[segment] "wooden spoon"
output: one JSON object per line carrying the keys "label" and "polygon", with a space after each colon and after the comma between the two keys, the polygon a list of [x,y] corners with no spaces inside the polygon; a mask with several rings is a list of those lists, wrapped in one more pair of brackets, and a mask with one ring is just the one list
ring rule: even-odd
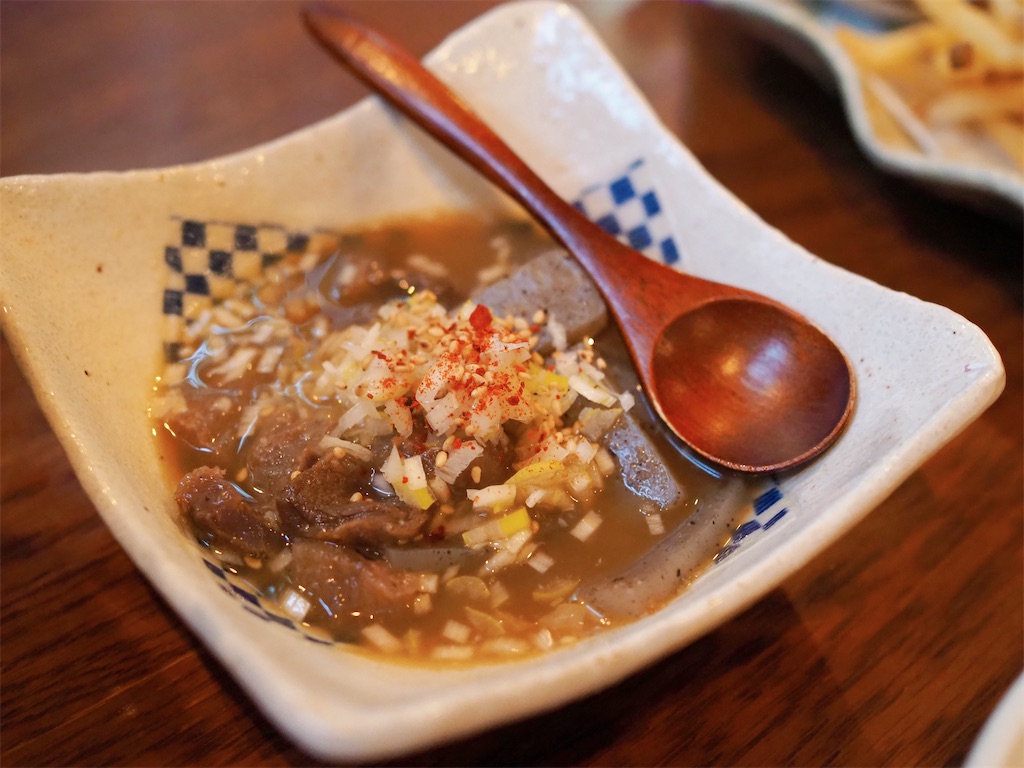
{"label": "wooden spoon", "polygon": [[621,243],[552,191],[491,129],[413,56],[374,30],[334,10],[315,5],[303,11],[306,25],[319,42],[367,85],[523,205],[585,267],[604,296],[624,336],[649,399],[670,429],[697,453],[719,465],[741,471],[760,473],[790,468],[815,457],[835,441],[851,414],[856,393],[852,367],[837,346],[809,321],[779,303],[752,292],[689,276],[649,259]]}

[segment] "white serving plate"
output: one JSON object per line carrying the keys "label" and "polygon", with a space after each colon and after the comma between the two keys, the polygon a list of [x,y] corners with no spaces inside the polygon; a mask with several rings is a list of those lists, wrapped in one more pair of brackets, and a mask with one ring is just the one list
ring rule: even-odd
{"label": "white serving plate", "polygon": [[961,202],[982,211],[1019,221],[1024,207],[1024,175],[998,167],[970,162],[962,158],[951,159],[893,146],[883,141],[873,128],[861,89],[860,76],[852,60],[831,32],[839,23],[852,26],[865,33],[875,34],[913,20],[915,16],[905,3],[863,0],[704,0],[710,5],[735,13],[750,23],[755,33],[775,45],[829,88],[837,92],[856,140],[866,155],[884,171],[910,180],[944,197]]}
{"label": "white serving plate", "polygon": [[965,768],[1018,768],[1024,764],[1024,674],[1021,674],[1004,695],[984,725],[969,753],[964,764]]}
{"label": "white serving plate", "polygon": [[[850,426],[832,451],[805,469],[771,481],[729,551],[680,598],[642,621],[535,659],[466,668],[418,668],[377,661],[338,645],[311,641],[293,628],[269,618],[256,599],[215,575],[175,522],[176,511],[161,469],[146,407],[162,357],[161,340],[174,336],[177,292],[198,289],[187,265],[210,255],[184,234],[197,221],[238,242],[218,245],[239,258],[287,246],[290,235],[343,230],[361,222],[435,209],[475,207],[507,209],[510,204],[471,171],[373,99],[277,141],[207,162],[158,170],[7,178],[1,180],[0,295],[4,332],[83,484],[104,520],[138,567],[279,728],[305,749],[328,759],[367,760],[400,754],[553,708],[603,688],[693,641],[760,598],[852,527],[927,458],[985,409],[1001,391],[1005,375],[998,354],[978,328],[947,309],[889,290],[819,260],[759,219],[713,180],[662,125],[577,12],[554,2],[503,5],[452,36],[428,58],[431,68],[469,102],[564,196],[581,200],[594,217],[614,214],[625,232],[649,236],[648,252],[698,274],[757,290],[795,307],[831,334],[848,353],[858,375],[859,401]],[[639,195],[615,201],[630,184]]]}

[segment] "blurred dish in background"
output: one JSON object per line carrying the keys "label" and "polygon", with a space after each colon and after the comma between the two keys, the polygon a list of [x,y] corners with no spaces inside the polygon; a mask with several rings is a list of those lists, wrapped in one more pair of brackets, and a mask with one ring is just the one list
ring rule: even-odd
{"label": "blurred dish in background", "polygon": [[1024,3],[1020,0],[998,0],[983,6],[952,0],[913,0],[914,7],[921,9],[923,18],[881,33],[866,33],[849,24],[839,24],[833,33],[856,64],[862,78],[866,102],[876,134],[884,143],[900,148],[913,147],[926,154],[1023,173],[1024,167]]}
{"label": "blurred dish in background", "polygon": [[873,161],[892,172],[924,182],[935,191],[982,208],[1018,217],[1024,202],[1024,0],[995,0],[982,6],[963,0],[918,0],[863,2],[840,0],[708,0],[711,4],[742,14],[768,40],[839,92],[856,138]]}

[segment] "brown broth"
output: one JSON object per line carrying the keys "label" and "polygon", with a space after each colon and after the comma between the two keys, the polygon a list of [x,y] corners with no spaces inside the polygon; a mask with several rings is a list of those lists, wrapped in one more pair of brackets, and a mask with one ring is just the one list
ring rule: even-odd
{"label": "brown broth", "polygon": [[[471,602],[443,587],[430,596],[430,610],[419,616],[412,610],[387,616],[382,625],[402,644],[398,656],[443,660],[460,642],[446,634],[452,621],[469,628],[473,659],[532,653],[541,648],[568,644],[599,629],[618,623],[618,618],[556,606],[571,605],[575,586],[624,572],[664,536],[652,534],[647,515],[652,505],[631,492],[614,473],[599,491],[570,510],[546,512],[533,540],[554,560],[543,573],[522,563],[507,567],[497,575],[509,598],[496,610],[487,601]],[[265,300],[284,305],[314,288],[319,306],[300,308],[295,316],[301,336],[308,335],[321,314],[337,325],[358,318],[363,304],[373,307],[403,290],[416,289],[410,283],[378,286],[354,300],[333,294],[337,273],[354,253],[382,272],[407,266],[410,254],[418,254],[448,267],[451,289],[446,294],[446,307],[458,306],[475,286],[480,270],[494,265],[497,251],[506,255],[508,270],[551,247],[550,241],[532,225],[517,221],[489,221],[466,215],[402,222],[344,237],[339,245],[337,257],[326,252],[311,271],[278,280],[275,291],[256,292],[255,305]],[[158,438],[173,483],[195,468],[216,463],[246,495],[259,495],[246,476],[246,443],[229,440],[216,451],[188,444],[159,419]],[[698,500],[713,492],[719,480],[680,457],[651,422],[643,425],[686,495],[670,508],[658,509],[666,534],[685,522]],[[221,556],[226,567],[272,601],[293,585],[264,562],[225,551]],[[367,645],[359,631],[365,624],[340,621],[315,602],[303,621],[339,640]],[[626,360],[625,350],[614,329],[598,335],[593,348],[613,361]],[[592,508],[601,515],[601,525],[583,542],[566,533]],[[241,389],[243,405],[273,374],[248,374],[234,389]],[[461,542],[456,534],[438,540],[413,542],[413,546],[458,546]],[[470,575],[483,559],[482,554],[456,576]],[[236,429],[240,415],[227,416],[227,428]],[[209,379],[209,366],[193,370]],[[468,513],[465,501],[452,517]],[[537,636],[546,627],[554,627],[550,635]],[[330,420],[337,420],[341,410],[330,411]],[[450,655],[455,661],[464,659],[461,651]],[[510,639],[486,645],[496,637]],[[536,600],[538,591],[550,599]],[[722,544],[729,535],[723,529]]]}

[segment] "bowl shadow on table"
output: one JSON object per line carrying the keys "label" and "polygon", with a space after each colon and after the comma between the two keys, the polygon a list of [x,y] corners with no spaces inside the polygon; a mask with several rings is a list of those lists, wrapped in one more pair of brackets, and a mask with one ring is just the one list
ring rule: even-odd
{"label": "bowl shadow on table", "polygon": [[[961,546],[971,545],[979,528],[993,525],[957,504],[943,505],[935,486],[946,481],[924,470],[913,473],[894,494],[843,538],[779,587],[707,636],[609,688],[555,710],[427,750],[399,756],[383,765],[466,766],[517,765],[752,765],[853,763],[880,766],[898,754],[910,759],[901,723],[935,679],[953,682],[959,673],[948,656],[969,645],[974,663],[984,650],[969,640],[991,617],[970,608],[971,583],[994,590],[1013,562],[994,572],[967,574],[949,565],[948,558]],[[228,694],[193,702],[192,753],[199,761],[224,733],[202,719],[243,729],[234,758],[276,755],[291,765],[328,765],[293,746],[262,717],[222,666],[197,643],[196,655],[206,674]],[[941,732],[925,734],[924,755],[935,755],[940,743],[953,740],[964,755],[980,724],[963,713],[952,716]],[[931,627],[933,614],[953,611],[964,617],[956,631],[919,635],[916,619]],[[870,693],[864,680],[882,659],[894,678],[886,689]],[[866,712],[880,710],[893,727],[871,734],[861,728]],[[978,695],[996,695],[1000,685],[981,674],[968,688]],[[1011,534],[1000,534],[992,558],[1002,563]],[[181,690],[172,668],[160,672],[163,684]],[[152,593],[173,625],[175,615]],[[137,754],[159,753],[158,743]],[[957,440],[946,451],[963,451]],[[970,461],[964,471],[978,470]]]}
{"label": "bowl shadow on table", "polygon": [[[775,590],[741,615],[681,651],[602,692],[570,704],[554,713],[536,716],[464,740],[391,761],[387,765],[560,765],[593,764],[630,765],[766,764],[767,755],[759,755],[758,743],[770,737],[776,725],[772,713],[783,714],[788,728],[805,732],[834,726],[836,743],[850,744],[859,735],[844,728],[851,720],[839,689],[815,643],[783,591]],[[778,663],[786,657],[799,658],[806,674],[795,680],[785,674],[793,665]],[[855,752],[871,754],[866,744]],[[811,678],[815,681],[813,691],[805,686]]]}
{"label": "bowl shadow on table", "polygon": [[[962,546],[975,546],[979,530],[994,527],[959,503],[944,503],[930,471],[913,473],[894,494],[832,547],[747,610],[689,646],[604,691],[558,710],[388,763],[392,765],[740,765],[881,764],[915,759],[909,732],[920,726],[912,714],[934,680],[960,686],[975,696],[995,695],[1003,681],[986,679],[1000,672],[978,672],[969,685],[958,679],[965,665],[949,661],[966,647],[975,665],[985,650],[972,640],[992,617],[971,604],[972,584],[991,590],[1011,579],[1013,524],[1005,519],[994,537],[992,560],[1004,564],[978,573],[950,567],[949,560]],[[964,755],[980,723],[954,699],[953,712],[943,727],[922,737],[922,754],[935,758],[951,740]],[[963,616],[956,630],[921,631],[918,626],[939,627],[950,610]],[[896,677],[872,693],[879,665]],[[882,730],[864,731],[863,723],[872,718]],[[1001,634],[1012,634],[1013,618],[1007,617]],[[945,450],[962,451],[959,440]],[[1014,590],[1003,587],[1010,600]]]}
{"label": "bowl shadow on table", "polygon": [[[784,591],[777,589],[711,634],[604,691],[558,709],[424,751],[403,755],[381,764],[392,766],[462,766],[606,764],[625,765],[770,764],[772,751],[760,752],[760,745],[771,743],[783,721],[786,734],[832,731],[829,739],[851,754],[872,755],[870,744],[854,744],[861,736],[846,724],[854,722],[838,681],[830,673],[827,661]],[[76,762],[73,744],[82,738],[106,756],[138,764],[158,764],[174,753],[184,764],[202,764],[212,755],[260,763],[273,758],[298,767],[335,765],[307,754],[286,739],[252,704],[250,698],[212,654],[196,641],[193,655],[160,655],[142,647],[136,659],[140,677],[132,686],[116,687],[90,710],[73,719],[57,741],[46,752],[59,761]],[[133,728],[136,717],[146,722],[168,705],[188,714],[173,734]],[[188,632],[161,596],[140,577],[140,600],[146,591],[178,638],[173,645],[189,645]],[[793,760],[800,763],[799,740],[793,740]],[[800,674],[794,676],[792,659],[799,659]],[[110,628],[122,626],[117,617],[111,617]],[[148,691],[140,696],[133,685],[143,685]],[[208,695],[218,688],[224,695]]]}

